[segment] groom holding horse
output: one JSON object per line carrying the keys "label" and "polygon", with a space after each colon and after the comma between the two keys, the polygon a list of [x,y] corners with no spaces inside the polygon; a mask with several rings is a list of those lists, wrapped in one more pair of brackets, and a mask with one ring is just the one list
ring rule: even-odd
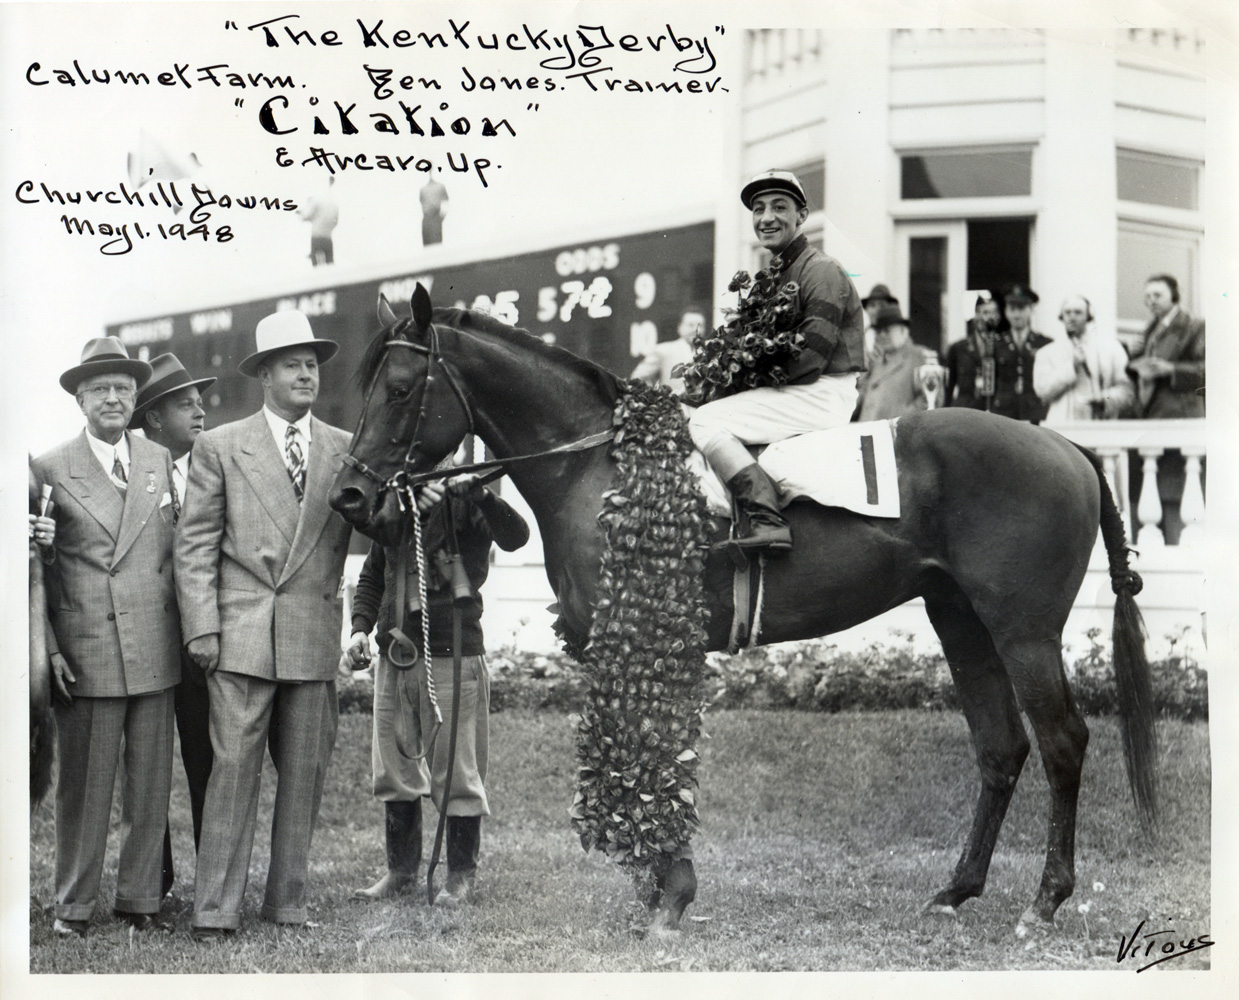
{"label": "groom holding horse", "polygon": [[769,268],[779,286],[795,283],[797,324],[793,329],[805,337],[805,346],[788,370],[789,384],[754,388],[705,403],[694,410],[688,424],[693,441],[726,485],[749,520],[750,532],[736,542],[743,549],[785,552],[791,548],[791,531],[781,513],[776,486],[753,458],[747,446],[768,444],[799,434],[847,424],[857,404],[857,376],[866,370],[864,350],[865,315],[858,292],[839,261],[810,246],[802,230],[809,213],[806,194],[797,176],[789,171],[773,170],[755,176],[741,191],[741,201],[752,214],[752,222],[759,244],[773,254]]}

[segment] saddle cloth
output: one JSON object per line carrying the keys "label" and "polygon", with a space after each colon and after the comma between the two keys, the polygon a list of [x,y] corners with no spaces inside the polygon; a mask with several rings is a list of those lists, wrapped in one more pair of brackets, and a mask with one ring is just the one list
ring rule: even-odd
{"label": "saddle cloth", "polygon": [[[846,425],[796,436],[768,445],[758,458],[759,463],[778,487],[784,505],[799,497],[806,497],[822,505],[840,507],[873,517],[899,518],[900,508],[894,447],[897,419]],[[688,465],[701,482],[712,515],[730,518],[730,497],[728,491],[700,453],[695,451]]]}

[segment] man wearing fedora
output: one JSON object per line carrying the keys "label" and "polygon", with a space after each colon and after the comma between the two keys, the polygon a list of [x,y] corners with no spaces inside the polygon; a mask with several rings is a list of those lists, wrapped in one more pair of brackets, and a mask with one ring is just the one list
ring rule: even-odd
{"label": "man wearing fedora", "polygon": [[1032,329],[1032,312],[1039,299],[1037,293],[1023,283],[1009,285],[1003,295],[1004,313],[1008,326],[999,332],[994,344],[994,365],[995,369],[994,392],[989,408],[990,412],[1038,424],[1046,417],[1047,406],[1035,392],[1033,374],[1036,351],[1052,342],[1050,338]]}
{"label": "man wearing fedora", "polygon": [[173,689],[180,677],[181,630],[173,578],[173,530],[176,514],[171,494],[172,462],[166,449],[127,432],[138,385],[150,375],[150,365],[130,358],[118,337],[89,340],[78,364],[61,375],[60,386],[74,396],[87,422],[83,433],[34,460],[35,476],[50,487],[56,526],[53,557],[46,568],[49,632],[47,638],[54,693],[59,767],[56,797],[56,895],[54,932],[63,937],[84,936],[96,903],[105,856],[113,791],[123,746],[124,767],[119,854],[114,912],[140,931],[154,925],[161,901],[161,840],[166,826],[173,753]]}
{"label": "man wearing fedora", "polygon": [[[152,374],[140,388],[129,428],[142,430],[147,439],[168,449],[172,457],[172,493],[175,510],[185,496],[190,450],[196,437],[203,430],[205,414],[200,393],[217,380],[211,377],[194,380],[174,353],[166,353],[151,360]],[[182,656],[181,678],[174,695],[176,725],[180,740],[180,751],[188,785],[195,849],[200,841],[203,808],[213,757],[210,741],[207,687],[204,672],[187,656]],[[171,889],[174,879],[170,829],[166,827],[163,852],[163,888],[165,896]]]}
{"label": "man wearing fedora", "polygon": [[876,318],[883,305],[890,303],[899,306],[898,299],[891,293],[887,285],[879,283],[873,286],[868,296],[861,300],[865,314],[864,349],[867,367],[871,367],[877,348],[877,331],[875,325]]}
{"label": "man wearing fedora", "polygon": [[929,382],[928,391],[922,368],[927,365],[937,365],[939,359],[935,353],[911,340],[909,322],[902,314],[898,305],[888,301],[882,305],[875,319],[877,335],[876,354],[871,368],[862,379],[857,420],[864,421],[890,419],[928,408],[929,399],[933,398],[937,407],[942,402],[942,381],[939,377],[936,386]]}
{"label": "man wearing fedora", "polygon": [[807,344],[789,368],[787,385],[753,388],[700,405],[690,414],[690,436],[749,517],[749,532],[738,541],[742,548],[777,552],[790,550],[792,533],[781,514],[777,488],[749,453],[748,445],[772,443],[800,433],[847,424],[856,406],[858,375],[866,369],[863,344],[864,313],[857,290],[839,262],[808,244],[802,230],[809,213],[804,189],[794,172],[774,169],[755,176],[741,191],[741,201],[750,212],[758,243],[773,254],[769,267],[779,288],[790,282],[796,284],[796,327]]}
{"label": "man wearing fedora", "polygon": [[341,651],[341,580],[351,529],[327,505],[327,492],[347,452],[350,436],[310,415],[319,390],[319,366],[337,353],[336,343],[315,338],[306,315],[292,309],[267,316],[256,326],[256,352],[240,362],[240,372],[261,382],[265,405],[253,416],[200,433],[194,444],[183,508],[175,542],[177,583],[188,654],[207,673],[213,757],[195,880],[194,937],[200,940],[223,936],[239,927],[254,835],[264,747],[269,747],[278,775],[262,918],[279,924],[300,925],[306,923],[308,853],[338,720],[334,678]]}

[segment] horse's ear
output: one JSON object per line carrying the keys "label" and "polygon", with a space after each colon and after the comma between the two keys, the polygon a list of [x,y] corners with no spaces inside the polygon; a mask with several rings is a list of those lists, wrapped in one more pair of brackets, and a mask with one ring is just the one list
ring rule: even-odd
{"label": "horse's ear", "polygon": [[395,326],[398,321],[393,309],[383,293],[380,292],[378,298],[376,307],[378,320],[381,327],[385,329]]}
{"label": "horse's ear", "polygon": [[430,327],[432,319],[432,306],[429,293],[422,284],[418,281],[411,297],[411,303],[412,315],[419,332],[424,332]]}

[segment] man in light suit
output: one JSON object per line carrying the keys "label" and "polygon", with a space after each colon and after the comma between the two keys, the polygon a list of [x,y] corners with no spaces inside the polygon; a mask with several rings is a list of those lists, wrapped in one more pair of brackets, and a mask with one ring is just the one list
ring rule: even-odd
{"label": "man in light suit", "polygon": [[85,432],[34,460],[36,477],[51,486],[56,524],[54,555],[46,569],[49,628],[47,641],[56,705],[59,770],[56,797],[56,896],[54,932],[63,937],[84,936],[94,909],[104,863],[113,791],[122,744],[125,774],[121,810],[121,837],[114,912],[139,930],[154,926],[161,899],[161,841],[166,824],[173,749],[173,689],[179,679],[181,634],[173,577],[172,551],[175,510],[170,490],[172,466],[168,450],[126,432],[139,382],[150,376],[150,366],[129,356],[117,337],[90,340],[79,364],[62,374],[59,384],[75,397],[86,419]]}
{"label": "man in light suit", "polygon": [[[174,504],[179,510],[179,500],[185,496],[190,451],[194,441],[204,428],[205,413],[200,393],[216,381],[213,377],[193,379],[175,354],[166,353],[151,360],[152,374],[140,388],[129,429],[142,429],[147,439],[168,449],[172,458],[172,493]],[[193,661],[183,655],[181,678],[174,695],[176,725],[180,740],[181,756],[188,784],[195,849],[200,841],[203,805],[213,758],[209,732],[208,700],[205,675]],[[163,892],[166,896],[175,881],[170,828],[165,829],[163,855]]]}
{"label": "man in light suit", "polygon": [[263,919],[296,926],[306,922],[308,852],[338,722],[334,678],[341,651],[341,578],[351,529],[327,505],[327,494],[348,450],[349,435],[310,416],[319,388],[318,366],[336,354],[336,343],[315,339],[307,317],[292,309],[268,316],[256,326],[257,351],[242,362],[239,371],[262,382],[265,406],[254,416],[203,432],[194,443],[185,500],[175,542],[177,583],[188,653],[207,675],[214,761],[207,792],[195,884],[194,937],[203,941],[238,929],[254,835],[264,746],[269,746],[278,774]]}
{"label": "man in light suit", "polygon": [[682,395],[685,387],[683,379],[673,377],[671,373],[677,365],[690,363],[693,359],[693,339],[706,329],[705,311],[701,308],[694,306],[684,310],[679,321],[676,340],[659,342],[632,371],[630,378],[643,380],[655,385],[667,384],[675,395]]}

